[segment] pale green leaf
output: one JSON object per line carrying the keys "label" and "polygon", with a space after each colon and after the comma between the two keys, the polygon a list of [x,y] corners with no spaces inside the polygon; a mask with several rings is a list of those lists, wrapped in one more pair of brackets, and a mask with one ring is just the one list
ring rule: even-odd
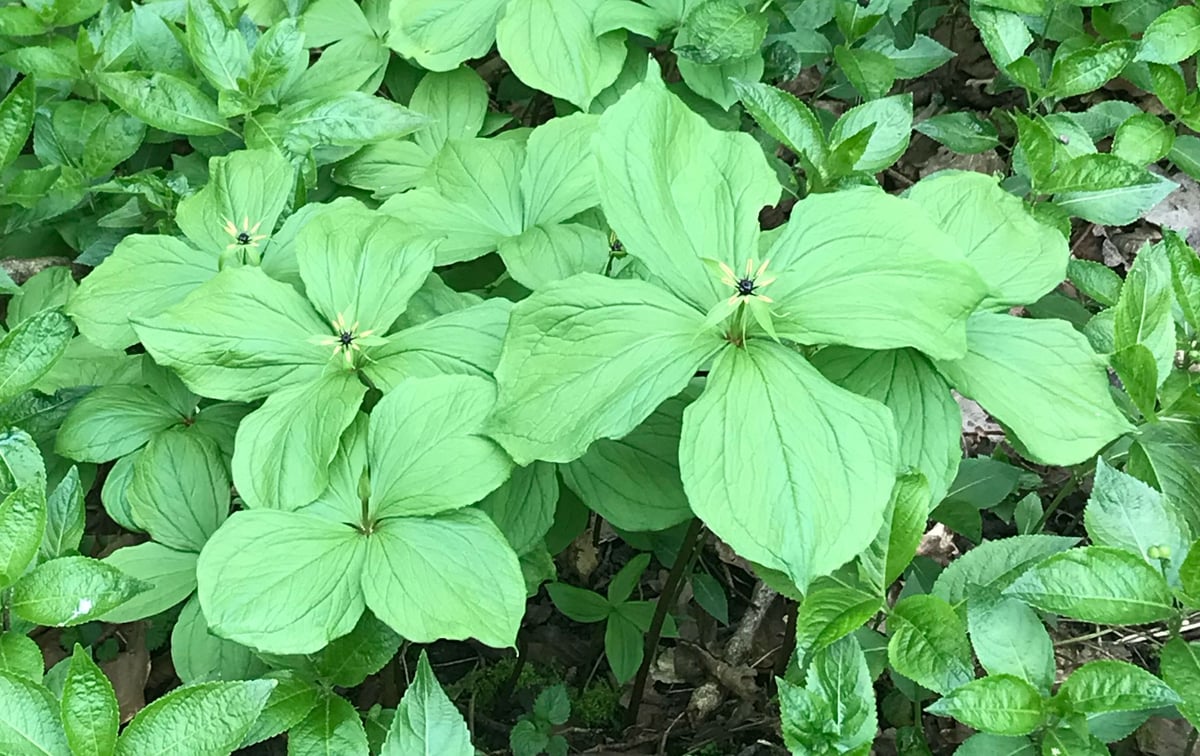
{"label": "pale green leaf", "polygon": [[[259,149],[239,151],[209,160],[209,181],[198,191],[180,201],[176,212],[176,222],[187,237],[205,253],[199,259],[216,260],[221,252],[239,246],[238,235],[243,232],[248,235],[254,248],[268,244],[277,222],[293,193],[295,171],[287,160],[274,150]],[[153,315],[157,312],[138,312],[139,315]],[[217,266],[211,265],[206,268],[215,272]]]}
{"label": "pale green leaf", "polygon": [[943,716],[950,716],[975,729],[999,735],[1015,736],[1029,734],[1041,726],[1046,716],[1046,708],[1041,695],[1030,683],[1011,675],[1000,674],[988,676],[959,687],[927,708],[928,712]]}
{"label": "pale green leaf", "polygon": [[535,460],[566,461],[578,458],[598,438],[621,438],[635,428],[660,402],[684,389],[698,368],[722,345],[715,332],[703,332],[704,315],[648,283],[632,280],[613,280],[585,273],[550,285],[515,306],[496,375],[499,386],[498,404],[488,432],[503,444],[519,465]]}
{"label": "pale green leaf", "polygon": [[220,451],[214,442],[200,435],[177,430],[158,434],[149,442],[136,461],[126,495],[134,519],[159,543],[178,550],[198,553],[206,541],[228,516],[230,501],[230,483]]}
{"label": "pale green leaf", "polygon": [[605,0],[509,0],[496,29],[496,39],[499,50],[515,75],[527,85],[568,101],[586,111],[597,94],[616,79],[624,63],[627,52],[622,31],[598,35],[594,28],[594,18]]}
{"label": "pale green leaf", "polygon": [[360,715],[351,703],[331,691],[323,691],[316,704],[304,719],[290,729],[288,736],[288,756],[365,756],[369,753],[367,736]]}
{"label": "pale green leaf", "polygon": [[1063,321],[1019,319],[1003,314],[981,312],[972,316],[968,324],[968,356],[952,362],[935,362],[938,369],[959,392],[979,402],[994,417],[1011,429],[1033,458],[1052,464],[1074,464],[1093,455],[1099,448],[1132,428],[1113,403],[1104,362],[1092,349],[1085,337]]}
{"label": "pale green leaf", "polygon": [[291,286],[271,280],[259,269],[251,267],[228,268],[173,307],[152,318],[138,319],[136,326],[141,340],[157,363],[173,368],[188,387],[200,395],[229,400],[252,400],[282,389],[307,384],[322,375],[331,359],[331,348],[310,342],[311,337],[329,333],[330,327]]}
{"label": "pale green leaf", "polygon": [[470,742],[470,736],[465,721],[441,688],[431,668],[426,654],[422,650],[414,680],[405,692],[390,728],[380,756],[407,756],[418,753],[446,756],[474,756],[475,751]]}
{"label": "pale green leaf", "polygon": [[991,309],[1004,308],[1034,302],[1064,280],[1069,252],[1067,241],[1056,230],[1039,222],[1028,212],[1020,199],[1002,189],[993,177],[978,173],[963,171],[945,171],[918,182],[906,196],[923,206],[937,224],[955,240],[988,287],[988,294],[979,306]]}
{"label": "pale green leaf", "polygon": [[64,732],[57,703],[49,692],[39,684],[0,670],[0,746],[5,754],[13,756],[71,756],[71,750]]}
{"label": "pale green leaf", "polygon": [[368,540],[361,587],[368,606],[398,633],[411,642],[428,643],[440,639],[474,638],[496,648],[513,646],[525,605],[525,587],[518,559],[498,529],[483,513],[471,508],[431,517],[398,517],[381,520]]}
{"label": "pale green leaf", "polygon": [[360,533],[344,524],[300,513],[263,509],[235,513],[207,543],[197,564],[198,592],[202,609],[214,632],[221,636],[271,653],[310,653],[320,650],[331,640],[352,630],[364,608],[360,579],[367,543]]}
{"label": "pale green leaf", "polygon": [[116,568],[126,575],[146,584],[149,588],[104,614],[103,620],[116,623],[130,622],[156,615],[178,605],[194,592],[196,585],[196,571],[197,553],[190,551],[179,551],[151,541],[119,548],[103,560],[105,564]]}
{"label": "pale green leaf", "polygon": [[85,396],[73,407],[63,423],[56,439],[56,452],[74,460],[86,462],[104,462],[121,457],[141,447],[156,434],[182,422],[184,418],[147,388],[136,386],[104,386],[94,390]]}
{"label": "pale green leaf", "polygon": [[119,721],[118,703],[111,683],[92,659],[89,652],[76,643],[70,662],[69,671],[65,680],[61,697],[61,713],[67,739],[75,756],[111,756],[117,741]]}
{"label": "pale green leaf", "polygon": [[889,632],[888,659],[896,671],[924,686],[944,695],[971,681],[974,676],[970,644],[967,640],[967,626],[947,602],[933,595],[912,595],[898,601],[889,616]]}
{"label": "pale green leaf", "polygon": [[66,311],[76,323],[81,333],[98,347],[123,349],[139,341],[130,320],[137,317],[150,317],[181,301],[196,288],[216,275],[218,258],[212,251],[202,252],[181,240],[167,236],[134,234],[123,239],[103,262],[85,278],[67,304]]}
{"label": "pale green leaf", "polygon": [[36,642],[26,635],[12,631],[0,632],[0,673],[5,673],[37,683],[41,683],[45,669],[45,662],[40,648]]}
{"label": "pale green leaf", "polygon": [[597,178],[603,210],[627,251],[645,265],[650,274],[683,299],[704,312],[722,297],[718,280],[702,262],[702,258],[720,260],[740,270],[747,258],[756,257],[759,233],[758,210],[778,199],[780,187],[758,144],[748,134],[719,132],[667,90],[664,84],[652,75],[604,112],[593,144],[598,167]]}
{"label": "pale green leaf", "polygon": [[[775,322],[778,335],[808,344],[837,343],[873,349],[913,346],[936,358],[957,358],[966,351],[965,319],[987,291],[952,239],[938,229],[917,204],[869,188],[810,196],[795,205],[791,219],[766,254],[779,280],[766,289],[781,313]],[[870,219],[854,232],[846,232],[846,218]]]}
{"label": "pale green leaf", "polygon": [[188,752],[197,756],[224,756],[236,748],[263,708],[276,683],[273,679],[232,682],[212,682],[179,688],[153,702],[141,711],[123,731],[118,741],[115,756],[164,756],[178,752],[180,733],[187,733]]}
{"label": "pale green leaf", "polygon": [[430,515],[467,506],[482,498],[507,480],[512,464],[498,444],[482,435],[482,429],[495,404],[496,391],[491,382],[470,375],[407,379],[380,401],[372,412],[368,439],[372,516],[379,517]]}
{"label": "pale green leaf", "polygon": [[433,71],[450,71],[465,61],[483,56],[491,47],[495,39],[497,24],[507,5],[506,0],[412,0],[405,2],[391,4],[389,13],[390,27],[388,42],[390,47],[405,57],[415,60],[420,66]]}
{"label": "pale green leaf", "polygon": [[151,126],[168,132],[194,136],[209,136],[222,134],[228,130],[215,102],[194,85],[183,79],[167,73],[111,72],[94,73],[94,82],[104,94],[123,109]]}
{"label": "pale green leaf", "polygon": [[17,580],[36,555],[43,538],[46,522],[46,500],[43,480],[19,487],[6,495],[0,502],[0,587],[7,587]]}
{"label": "pale green leaf", "polygon": [[185,684],[217,680],[251,679],[260,676],[267,671],[267,666],[248,648],[210,633],[197,598],[193,595],[184,606],[171,632],[171,660],[176,673]]}
{"label": "pale green leaf", "polygon": [[479,508],[490,517],[518,555],[524,555],[542,544],[544,537],[553,524],[559,493],[555,464],[543,462],[535,462],[527,466],[515,468],[508,481],[479,501]]}
{"label": "pale green leaf", "polygon": [[1033,685],[1043,693],[1049,693],[1054,682],[1055,660],[1052,641],[1036,612],[1018,600],[982,592],[969,600],[967,616],[971,644],[984,669],[991,675],[1014,675]]}
{"label": "pale green leaf", "polygon": [[[798,354],[778,344],[754,340],[744,348],[727,350],[714,366],[703,395],[685,411],[680,450],[681,475],[694,512],[743,558],[787,574],[803,590],[814,577],[831,572],[866,547],[879,529],[895,476],[895,430],[887,408],[829,383]],[[744,502],[731,508],[730,501]]]}
{"label": "pale green leaf", "polygon": [[149,584],[127,576],[111,564],[81,556],[69,556],[45,562],[23,576],[13,587],[11,601],[12,611],[22,618],[41,625],[60,627],[72,626],[93,620],[150,588]]}

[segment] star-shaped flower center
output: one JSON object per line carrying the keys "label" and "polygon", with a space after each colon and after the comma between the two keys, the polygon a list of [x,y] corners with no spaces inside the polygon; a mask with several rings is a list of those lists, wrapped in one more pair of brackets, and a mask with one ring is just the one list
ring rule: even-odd
{"label": "star-shaped flower center", "polygon": [[239,247],[258,247],[260,242],[267,238],[267,234],[258,234],[261,222],[250,225],[248,217],[244,216],[240,227],[230,219],[226,219],[222,230],[234,240],[225,249],[233,249]]}
{"label": "star-shaped flower center", "polygon": [[359,323],[355,322],[351,325],[347,325],[344,315],[340,313],[331,323],[335,335],[315,338],[313,342],[325,346],[332,346],[334,357],[340,354],[344,355],[347,365],[354,365],[353,353],[361,350],[360,341],[372,335],[374,331],[370,329],[359,331]]}
{"label": "star-shaped flower center", "polygon": [[722,262],[718,263],[722,274],[721,283],[734,288],[734,294],[728,299],[728,304],[736,304],[741,300],[752,298],[768,303],[774,302],[770,298],[758,292],[776,280],[775,276],[763,277],[771,260],[764,260],[756,269],[755,262],[752,258],[746,260],[745,274],[739,277],[730,266]]}

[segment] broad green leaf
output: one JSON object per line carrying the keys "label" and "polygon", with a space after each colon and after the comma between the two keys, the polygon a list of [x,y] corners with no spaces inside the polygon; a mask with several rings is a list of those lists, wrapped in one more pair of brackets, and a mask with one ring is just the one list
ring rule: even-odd
{"label": "broad green leaf", "polygon": [[320,695],[320,690],[317,685],[304,679],[297,674],[287,671],[271,673],[270,679],[274,679],[277,683],[258,718],[247,733],[242,743],[243,747],[255,744],[284,732],[301,722],[316,705]]}
{"label": "broad green leaf", "polygon": [[1061,210],[1094,223],[1109,225],[1126,225],[1138,219],[1178,187],[1176,183],[1111,154],[1082,154],[1055,171],[1053,184],[1047,190],[1055,194],[1054,205]]}
{"label": "broad green leaf", "polygon": [[425,126],[428,119],[395,102],[361,92],[349,91],[318,99],[304,100],[285,107],[278,114],[279,121],[286,125],[286,145],[293,151],[302,153],[320,145],[355,147],[388,139],[403,137]]}
{"label": "broad green leaf", "polygon": [[482,435],[482,429],[495,404],[495,389],[489,381],[468,375],[408,379],[378,403],[372,412],[368,440],[372,518],[431,515],[473,504],[501,485],[510,475],[511,463],[504,451],[492,440]]}
{"label": "broad green leaf", "polygon": [[553,524],[559,491],[555,464],[543,462],[535,462],[525,467],[515,468],[506,482],[479,501],[479,507],[498,527],[518,555],[524,555],[543,543],[543,539]]}
{"label": "broad green leaf", "polygon": [[[294,170],[289,162],[275,150],[260,149],[239,151],[209,160],[209,182],[197,192],[181,200],[177,208],[176,221],[182,231],[193,243],[207,253],[206,258],[215,260],[222,252],[241,246],[258,248],[267,243],[274,231],[276,223],[293,193]],[[244,245],[238,240],[241,233],[245,233],[251,242]],[[151,316],[155,312],[137,313]]]}
{"label": "broad green leaf", "polygon": [[1019,319],[1003,314],[979,312],[968,321],[968,355],[960,360],[935,362],[937,368],[959,392],[979,402],[994,417],[1011,429],[1033,458],[1052,464],[1074,464],[1086,458],[1131,427],[1113,403],[1104,362],[1092,349],[1085,337],[1063,321]]}
{"label": "broad green leaf", "polygon": [[24,320],[0,340],[0,402],[8,401],[38,382],[64,353],[74,333],[74,326],[68,318],[55,308],[39,312]]}
{"label": "broad green leaf", "polygon": [[834,735],[829,724],[833,717],[829,702],[819,695],[805,688],[793,685],[785,680],[778,680],[783,741],[793,753],[809,753],[818,752],[818,748],[828,752],[833,746]]}
{"label": "broad green leaf", "polygon": [[507,5],[506,0],[413,0],[409,2],[392,3],[389,10],[390,31],[388,35],[388,45],[403,56],[413,59],[422,67],[434,71],[450,71],[466,60],[480,57],[487,53],[495,40],[497,25]]}
{"label": "broad green leaf", "polygon": [[1077,543],[1077,539],[1067,537],[1037,534],[1039,535],[1020,535],[993,541],[984,541],[953,562],[939,576],[933,588],[933,594],[960,608],[971,595],[983,589],[999,592],[1010,585],[1018,576],[1043,559],[1068,549]]}
{"label": "broad green leaf", "polygon": [[207,540],[228,516],[230,500],[230,482],[219,449],[214,442],[202,436],[179,431],[156,434],[138,457],[126,495],[134,519],[159,543],[177,550],[199,552]]}
{"label": "broad green leaf", "polygon": [[882,98],[851,108],[836,122],[830,131],[829,140],[833,145],[843,142],[867,128],[872,128],[862,153],[853,163],[853,170],[874,173],[890,167],[907,149],[912,130],[912,99],[910,94]]}
{"label": "broad green leaf", "polygon": [[898,434],[899,463],[902,469],[908,467],[917,469],[926,477],[931,502],[939,502],[950,486],[961,459],[961,411],[950,392],[949,387],[924,356],[914,350],[869,351],[837,346],[818,350],[811,362],[827,378],[841,387],[882,403],[892,411]]}
{"label": "broad green leaf", "polygon": [[404,638],[420,644],[442,639],[474,638],[496,648],[513,646],[525,605],[525,587],[518,559],[498,529],[481,511],[466,509],[430,517],[397,517],[380,520],[368,540],[361,589],[369,608]]}
{"label": "broad green leaf", "polygon": [[157,363],[173,368],[188,387],[199,394],[213,398],[243,401],[262,397],[282,389],[310,383],[322,375],[331,359],[330,348],[310,342],[311,337],[329,333],[329,327],[291,286],[271,280],[259,269],[251,267],[227,268],[175,306],[151,318],[139,319],[135,326],[144,345]]}
{"label": "broad green leaf", "polygon": [[647,553],[641,553],[629,560],[612,578],[607,589],[607,598],[614,606],[618,606],[628,601],[633,591],[638,585],[650,562],[651,555]]}
{"label": "broad green leaf", "polygon": [[[962,357],[966,348],[965,319],[986,292],[985,285],[967,263],[954,240],[942,233],[916,203],[892,197],[873,189],[861,189],[807,197],[795,206],[792,217],[766,254],[779,280],[768,290],[782,314],[775,320],[778,335],[807,344],[837,343],[873,349],[913,346],[938,359]],[[846,218],[870,218],[870,223],[850,234],[846,230]]]}
{"label": "broad green leaf", "polygon": [[631,619],[625,616],[618,607],[609,618],[605,628],[605,654],[614,675],[621,685],[634,678],[644,659],[644,639],[643,630]]}
{"label": "broad green leaf", "polygon": [[39,684],[0,670],[0,746],[4,753],[14,756],[71,756],[71,749],[64,733],[57,703],[49,692]]}
{"label": "broad green leaf", "polygon": [[1180,638],[1173,638],[1162,647],[1160,658],[1160,672],[1164,681],[1178,694],[1182,701],[1176,704],[1180,712],[1193,724],[1200,719],[1200,644],[1186,642]]}
{"label": "broad green leaf", "polygon": [[271,653],[313,653],[324,647],[329,641],[352,630],[364,608],[360,579],[368,544],[359,532],[344,524],[300,513],[262,509],[236,512],[206,544],[197,566],[198,593],[202,609],[213,631],[225,638]]}
{"label": "broad green leaf", "polygon": [[323,47],[342,39],[357,35],[370,35],[374,32],[359,3],[352,0],[312,0],[300,16],[300,28],[305,35],[306,44],[311,47]]}
{"label": "broad green leaf", "polygon": [[830,645],[863,625],[883,607],[880,596],[825,580],[814,581],[801,603],[798,611],[796,637],[799,660],[807,659],[813,653]]}
{"label": "broad green leaf", "polygon": [[36,103],[34,77],[26,77],[9,91],[0,104],[0,169],[6,168],[18,158],[26,143],[33,125]]}
{"label": "broad green leaf", "polygon": [[84,524],[84,506],[83,499],[85,491],[79,481],[79,468],[72,466],[54,488],[54,492],[46,498],[46,531],[42,536],[41,554],[47,558],[64,557],[68,553],[79,550],[79,542],[83,540]]}
{"label": "broad green leaf", "polygon": [[118,703],[111,683],[92,659],[89,652],[76,642],[61,697],[61,713],[67,739],[75,756],[108,756],[113,753],[117,740],[119,720]]}
{"label": "broad green leaf", "polygon": [[1066,240],[1054,229],[1037,221],[1027,210],[1020,199],[1002,189],[993,177],[966,171],[943,171],[919,182],[905,195],[924,207],[941,229],[955,240],[988,287],[988,294],[980,304],[982,308],[997,309],[1034,302],[1063,281],[1070,252]]}
{"label": "broad green leaf", "polygon": [[988,733],[977,733],[962,743],[954,753],[954,756],[1036,756],[1040,752],[1029,739],[1025,737],[1000,736]]}
{"label": "broad green leaf", "polygon": [[1015,597],[1041,610],[1088,622],[1111,624],[1138,624],[1165,619],[1173,614],[1173,602],[1170,590],[1162,574],[1139,556],[1124,550],[1101,546],[1090,546],[1070,550],[1049,557],[1024,573],[1004,591],[1004,595]]}
{"label": "broad green leaf", "polygon": [[933,714],[952,717],[975,729],[998,735],[1016,736],[1029,734],[1041,726],[1046,716],[1046,709],[1041,693],[1028,682],[1012,675],[998,674],[975,680],[959,687],[925,709]]}
{"label": "broad green leaf", "polygon": [[920,77],[941,66],[954,57],[955,53],[930,37],[922,34],[915,35],[908,47],[898,48],[897,41],[888,34],[869,37],[864,43],[865,48],[881,53],[890,59],[894,66],[896,77],[900,79],[911,79]]}
{"label": "broad green leaf", "polygon": [[470,742],[470,736],[463,718],[443,691],[432,671],[426,655],[422,650],[414,680],[405,692],[390,728],[380,756],[408,756],[415,753],[436,754],[440,756],[474,756],[475,751]]}
{"label": "broad green leaf", "polygon": [[331,691],[324,691],[313,708],[303,720],[290,729],[288,736],[288,756],[327,756],[331,754],[344,754],[348,756],[368,756],[368,741],[362,720],[353,705]]}
{"label": "broad green leaf", "polygon": [[448,141],[431,164],[423,186],[393,197],[380,208],[382,212],[396,216],[409,225],[411,235],[439,242],[435,251],[437,265],[443,265],[476,258],[494,250],[501,239],[518,235],[523,231],[520,174],[524,157],[524,146],[510,140],[455,139]]}
{"label": "broad green leaf", "polygon": [[11,607],[16,615],[40,625],[59,627],[73,626],[95,619],[149,588],[148,584],[127,576],[116,568],[107,563],[81,556],[71,556],[48,561],[36,567],[17,581],[12,590]]}
{"label": "broad green leaf", "polygon": [[807,674],[807,689],[829,703],[832,724],[840,749],[859,748],[873,742],[877,731],[876,700],[865,656],[857,640],[852,636],[848,636],[815,654]]}
{"label": "broad green leaf", "polygon": [[971,681],[974,673],[966,625],[947,602],[933,595],[912,595],[897,602],[889,615],[889,632],[888,655],[890,663],[897,672],[930,689],[945,695]]}
{"label": "broad green leaf", "polygon": [[483,126],[488,107],[488,88],[486,83],[471,67],[461,66],[445,73],[431,72],[422,77],[415,89],[408,107],[431,118],[431,122],[428,127],[416,132],[412,140],[432,158],[450,138],[471,138],[478,135]]}
{"label": "broad green leaf", "polygon": [[141,447],[158,433],[181,423],[184,418],[147,388],[138,386],[103,386],[94,390],[80,400],[67,416],[56,438],[56,449],[58,453],[78,461],[98,463],[121,457]]}
{"label": "broad green leaf", "polygon": [[1109,267],[1097,262],[1072,258],[1068,263],[1068,277],[1078,290],[1098,303],[1111,307],[1117,303],[1124,280]]}
{"label": "broad green leaf", "polygon": [[447,374],[459,374],[490,377],[500,359],[501,345],[508,325],[512,303],[502,298],[493,298],[472,306],[429,319],[390,336],[387,344],[372,349],[369,360],[361,370],[384,392],[390,391],[404,379],[412,377],[430,377]]}
{"label": "broad green leaf", "polygon": [[65,308],[85,337],[100,348],[124,349],[138,341],[130,318],[154,316],[182,300],[192,291],[217,273],[217,256],[210,252],[202,252],[174,237],[133,234],[123,239],[108,258],[84,279]]}
{"label": "broad green leaf", "polygon": [[334,640],[319,653],[308,657],[314,661],[314,669],[320,679],[337,687],[350,688],[361,685],[367,677],[380,671],[392,658],[403,640],[383,622],[369,612],[365,612],[354,629],[348,634]]}
{"label": "broad green leaf", "polygon": [[406,241],[407,226],[400,220],[359,207],[354,212],[325,213],[306,224],[296,238],[296,254],[307,297],[327,320],[344,324],[343,330],[359,333],[370,331],[378,335],[386,333],[404,311],[411,296],[421,285],[433,267],[433,254],[430,246],[420,242]]}
{"label": "broad green leaf", "polygon": [[[743,348],[726,350],[714,366],[703,395],[685,411],[680,450],[681,473],[693,510],[724,541],[746,559],[787,574],[803,590],[814,577],[832,572],[868,545],[879,527],[895,479],[895,430],[886,407],[830,384],[796,352],[773,343],[751,340]],[[745,502],[745,506],[729,507],[729,501]]]}
{"label": "broad green leaf", "polygon": [[136,545],[119,548],[104,559],[104,563],[118,569],[124,574],[146,584],[149,588],[103,615],[104,620],[116,623],[133,621],[153,616],[176,606],[193,593],[196,587],[196,569],[197,553],[190,551],[178,551],[153,542],[145,542]]}
{"label": "broad green leaf", "polygon": [[497,47],[515,75],[528,86],[566,100],[586,111],[595,97],[616,79],[624,63],[627,52],[623,33],[615,32],[599,35],[594,30],[594,19],[605,0],[509,0],[496,29]]}
{"label": "broad green leaf", "polygon": [[[1175,133],[1172,127],[1163,122],[1159,117],[1149,113],[1140,113],[1124,121],[1116,130],[1112,148],[1112,152],[1128,162],[1138,165],[1144,165],[1157,162],[1169,154],[1175,142]],[[1200,40],[1200,31],[1196,31],[1197,39]],[[1200,19],[1197,23],[1200,30]]]}
{"label": "broad green leaf", "polygon": [[827,147],[823,128],[810,108],[789,92],[768,85],[755,82],[735,81],[734,85],[744,106],[761,128],[801,158],[806,159],[809,165],[818,167],[826,163]]}
{"label": "broad green leaf", "polygon": [[63,266],[52,266],[32,276],[20,286],[16,294],[10,299],[6,315],[6,325],[11,328],[44,309],[62,307],[77,287],[69,267]]}
{"label": "broad green leaf", "polygon": [[768,20],[761,12],[750,11],[741,3],[736,0],[702,0],[692,4],[680,29],[689,43],[675,46],[674,51],[678,56],[700,64],[717,64],[736,60],[758,53],[767,32]]}
{"label": "broad green leaf", "polygon": [[1168,64],[1177,63],[1193,56],[1200,48],[1200,10],[1194,6],[1184,5],[1172,9],[1160,15],[1146,28],[1137,51],[1136,60]]}
{"label": "broad green leaf", "polygon": [[1131,450],[1127,471],[1144,480],[1151,482],[1171,500],[1182,506],[1182,511],[1194,532],[1200,532],[1200,511],[1187,503],[1194,500],[1194,492],[1200,489],[1200,455],[1198,443],[1200,439],[1200,430],[1177,423],[1153,423],[1142,426],[1139,430],[1135,444]]}
{"label": "broad green leaf", "polygon": [[1076,96],[1096,90],[1115,77],[1134,59],[1137,45],[1129,41],[1113,41],[1097,47],[1084,48],[1066,55],[1055,61],[1047,86],[1049,92],[1059,98]]}
{"label": "broad green leaf", "polygon": [[147,71],[160,71],[189,79],[192,72],[192,64],[184,45],[185,35],[176,35],[174,25],[147,6],[134,4],[131,8],[130,32],[131,36],[131,52],[139,67]]}
{"label": "broad green leaf", "polygon": [[692,516],[680,477],[678,449],[683,413],[688,401],[681,397],[672,397],[665,401],[629,434],[619,439],[601,439],[592,444],[583,456],[559,468],[565,482],[587,506],[618,528],[633,531],[663,530],[683,522]]}
{"label": "broad green leaf", "polygon": [[1156,378],[1152,384],[1156,389],[1165,380],[1173,365],[1175,349],[1175,328],[1172,316],[1172,307],[1174,303],[1171,266],[1164,244],[1157,244],[1144,248],[1137,256],[1127,275],[1114,311],[1114,348],[1118,351],[1137,344],[1145,346],[1153,357],[1156,370]]}
{"label": "broad green leaf", "polygon": [[892,87],[896,78],[896,69],[891,59],[883,53],[862,47],[852,48],[840,45],[834,48],[834,59],[850,83],[864,99],[873,100],[883,97]]}
{"label": "broad green leaf", "polygon": [[1066,700],[1072,711],[1084,713],[1149,710],[1153,710],[1181,703],[1181,697],[1164,682],[1146,670],[1126,662],[1105,659],[1085,663],[1070,674],[1060,687],[1057,696]]}
{"label": "broad green leaf", "polygon": [[931,499],[928,485],[923,476],[917,473],[902,476],[897,479],[887,508],[884,513],[882,526],[869,547],[860,556],[860,575],[882,595],[909,565],[916,553],[925,530]]}
{"label": "broad green leaf", "polygon": [[971,644],[980,663],[989,675],[1014,675],[1033,685],[1043,693],[1049,693],[1054,682],[1055,660],[1052,641],[1036,612],[1018,600],[981,592],[969,599],[967,617]]}
{"label": "broad green leaf", "polygon": [[101,500],[106,513],[116,522],[126,529],[137,533],[142,530],[134,521],[125,495],[127,487],[133,471],[133,465],[139,452],[135,451],[117,460],[104,480],[101,491]]}
{"label": "broad green leaf", "polygon": [[304,72],[309,56],[304,48],[305,38],[294,19],[285,19],[267,30],[255,44],[252,51],[246,85],[246,94],[253,99],[273,99],[268,93],[274,87],[288,89],[297,76]]}
{"label": "broad green leaf", "polygon": [[563,462],[576,459],[598,438],[622,438],[646,418],[662,401],[684,389],[698,368],[722,346],[715,332],[703,332],[704,315],[648,283],[634,280],[613,280],[587,273],[551,284],[514,307],[496,376],[499,387],[498,405],[487,429],[520,465],[538,459]]}
{"label": "broad green leaf", "polygon": [[336,369],[305,385],[296,385],[272,394],[260,408],[247,416],[238,427],[232,469],[234,483],[248,506],[288,510],[295,510],[316,499],[329,483],[328,467],[337,452],[339,438],[357,414],[367,389],[354,372]]}
{"label": "broad green leaf", "polygon": [[171,659],[177,675],[186,684],[216,680],[247,679],[258,677],[267,671],[267,666],[248,648],[210,633],[197,598],[193,595],[184,606],[171,632]]}
{"label": "broad green leaf", "polygon": [[1200,328],[1200,260],[1195,252],[1178,233],[1164,229],[1163,242],[1172,271],[1172,282],[1175,294],[1175,298],[1183,312],[1186,321],[1194,329]]}
{"label": "broad green leaf", "polygon": [[513,279],[535,291],[551,283],[578,273],[602,273],[609,259],[610,249],[608,236],[599,230],[580,224],[552,224],[533,226],[517,236],[501,240],[496,248]]}
{"label": "broad green leaf", "polygon": [[990,121],[982,120],[972,112],[962,111],[934,116],[915,124],[914,129],[956,152],[962,154],[977,154],[999,146],[998,132]]}
{"label": "broad green leaf", "polygon": [[323,49],[319,59],[306,70],[301,69],[294,81],[289,82],[281,98],[290,103],[311,100],[321,100],[354,90],[368,94],[376,91],[384,77],[390,52],[380,39],[372,35],[355,35],[341,40]]}
{"label": "broad green leaf", "polygon": [[209,136],[222,134],[227,131],[226,121],[218,111],[216,103],[194,85],[183,79],[167,73],[113,72],[94,73],[95,82],[102,92],[124,110],[153,127],[169,132],[192,136]]}
{"label": "broad green leaf", "polygon": [[[749,135],[717,131],[676,97],[653,74],[605,111],[593,144],[598,167],[597,178],[603,210],[628,252],[644,264],[651,275],[681,298],[705,313],[721,296],[716,279],[701,258],[723,261],[740,270],[749,257],[757,257],[759,230],[757,211],[778,199],[780,187],[761,150]],[[707,156],[702,162],[693,159],[698,153]]]}
{"label": "broad green leaf", "polygon": [[22,486],[7,494],[0,502],[0,587],[8,587],[19,578],[37,554],[44,535],[47,515],[44,482],[34,482]]}
{"label": "broad green leaf", "polygon": [[232,682],[212,682],[179,688],[153,702],[143,709],[123,731],[118,741],[115,756],[154,756],[177,752],[181,732],[187,732],[189,753],[199,756],[222,756],[236,749],[266,703],[276,683],[273,679]]}
{"label": "broad green leaf", "polygon": [[981,39],[997,67],[1002,70],[1022,56],[1024,52],[1033,42],[1033,38],[1023,19],[1016,13],[986,7],[980,3],[970,8],[970,18],[980,33]]}
{"label": "broad green leaf", "polygon": [[1188,552],[1193,536],[1190,526],[1177,505],[1158,491],[1134,477],[1118,471],[1098,458],[1094,483],[1084,514],[1088,536],[1094,544],[1126,549],[1138,553],[1155,568],[1159,567],[1159,558],[1149,556],[1152,547],[1159,551],[1166,547],[1168,556],[1166,574],[1169,583],[1178,587],[1180,566]]}
{"label": "broad green leaf", "polygon": [[186,25],[187,41],[193,62],[208,81],[218,90],[237,91],[248,75],[250,55],[246,39],[239,29],[229,27],[226,20],[226,10],[218,0],[187,0]]}
{"label": "broad green leaf", "polygon": [[595,623],[607,619],[612,612],[612,604],[603,596],[593,591],[573,586],[566,583],[555,582],[546,585],[547,593],[558,610],[572,620],[582,623]]}
{"label": "broad green leaf", "polygon": [[599,118],[593,115],[575,114],[553,119],[539,126],[530,134],[527,144],[526,159],[521,171],[520,182],[524,207],[524,220],[527,228],[539,224],[559,223],[599,204],[593,161],[589,159],[591,143],[599,125]]}
{"label": "broad green leaf", "polygon": [[0,490],[6,495],[23,486],[32,485],[44,492],[46,484],[46,471],[42,455],[36,441],[24,431],[18,428],[10,428],[0,433]]}
{"label": "broad green leaf", "polygon": [[0,673],[5,673],[37,683],[42,681],[45,668],[45,662],[40,648],[36,642],[26,635],[12,631],[0,632]]}

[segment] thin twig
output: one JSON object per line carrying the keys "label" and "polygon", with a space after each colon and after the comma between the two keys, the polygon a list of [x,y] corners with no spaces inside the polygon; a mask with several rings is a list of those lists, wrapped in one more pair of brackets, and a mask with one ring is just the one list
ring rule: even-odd
{"label": "thin twig", "polygon": [[651,624],[645,640],[644,656],[636,677],[625,719],[625,726],[631,726],[636,723],[646,684],[668,611],[675,600],[683,581],[684,574],[698,545],[703,527],[702,521],[698,518],[693,518],[685,534],[663,589],[657,601]]}

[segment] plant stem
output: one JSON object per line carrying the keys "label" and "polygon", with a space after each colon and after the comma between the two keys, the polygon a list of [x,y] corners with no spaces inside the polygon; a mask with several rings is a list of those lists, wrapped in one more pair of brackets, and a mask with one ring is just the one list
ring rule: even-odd
{"label": "plant stem", "polygon": [[1032,530],[1033,533],[1039,533],[1057,509],[1066,496],[1074,492],[1080,483],[1080,474],[1073,474],[1071,479],[1060,488]]}
{"label": "plant stem", "polygon": [[698,546],[704,523],[698,518],[693,518],[685,534],[661,594],[658,598],[650,627],[645,640],[644,656],[636,677],[625,719],[625,727],[635,724],[644,693],[649,673],[660,638],[667,614],[677,596],[682,583],[686,567],[690,564],[692,555]]}

